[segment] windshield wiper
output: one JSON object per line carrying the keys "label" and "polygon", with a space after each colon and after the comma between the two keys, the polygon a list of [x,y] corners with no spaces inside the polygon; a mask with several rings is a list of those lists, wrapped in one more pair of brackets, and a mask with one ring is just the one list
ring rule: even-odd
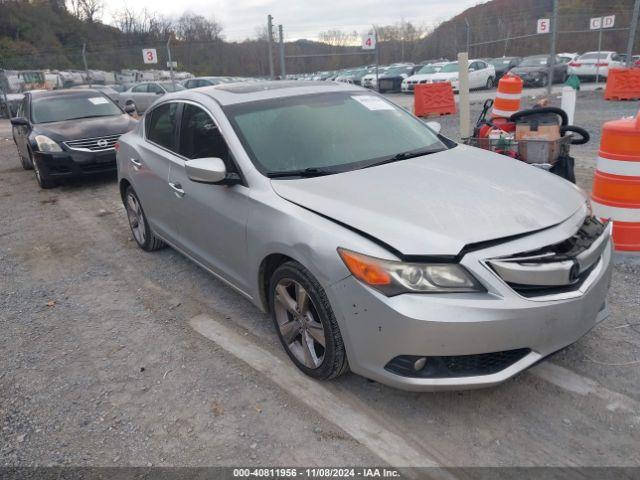
{"label": "windshield wiper", "polygon": [[436,153],[445,150],[441,148],[436,148],[434,149],[424,149],[412,150],[398,153],[390,156],[384,157],[377,161],[369,164],[361,168],[368,168],[395,162],[426,155]]}
{"label": "windshield wiper", "polygon": [[330,175],[338,172],[332,169],[326,169],[314,167],[310,167],[303,169],[286,171],[278,172],[271,172],[266,174],[267,177],[272,178],[300,177],[308,178],[326,175]]}

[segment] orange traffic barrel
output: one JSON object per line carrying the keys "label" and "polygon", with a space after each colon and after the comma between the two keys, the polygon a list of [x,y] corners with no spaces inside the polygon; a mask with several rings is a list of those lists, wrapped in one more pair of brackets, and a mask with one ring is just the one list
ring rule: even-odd
{"label": "orange traffic barrel", "polygon": [[520,110],[520,105],[523,88],[523,81],[519,76],[508,73],[499,80],[496,96],[491,113],[492,118],[499,117],[508,118],[513,114]]}
{"label": "orange traffic barrel", "polygon": [[606,122],[603,128],[592,193],[592,202],[594,214],[599,217],[613,220],[613,238],[615,249],[619,251],[640,252],[640,114],[635,117]]}

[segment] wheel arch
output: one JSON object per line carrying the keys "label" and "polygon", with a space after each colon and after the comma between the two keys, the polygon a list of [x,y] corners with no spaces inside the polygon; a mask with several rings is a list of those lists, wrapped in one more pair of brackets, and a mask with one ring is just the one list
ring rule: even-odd
{"label": "wheel arch", "polygon": [[285,263],[291,261],[299,262],[290,256],[280,253],[272,253],[263,258],[258,269],[258,285],[259,303],[264,311],[270,313],[270,309],[268,295],[269,284],[272,276],[276,269]]}

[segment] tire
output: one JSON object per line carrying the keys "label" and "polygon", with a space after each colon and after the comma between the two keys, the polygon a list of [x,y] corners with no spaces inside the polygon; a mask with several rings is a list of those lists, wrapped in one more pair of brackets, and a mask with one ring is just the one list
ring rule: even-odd
{"label": "tire", "polygon": [[492,89],[494,85],[494,81],[493,77],[489,77],[487,80],[486,84],[485,86],[487,90],[488,90]]}
{"label": "tire", "polygon": [[36,180],[39,186],[43,189],[49,189],[53,188],[57,186],[57,182],[42,172],[42,170],[38,164],[37,160],[34,159],[29,149],[29,154],[30,160],[32,164]]}
{"label": "tire", "polygon": [[[326,380],[335,378],[347,372],[349,368],[343,340],[331,306],[324,290],[310,272],[297,262],[290,261],[278,267],[271,277],[269,287],[269,304],[275,328],[284,349],[295,365],[305,374],[315,379]],[[301,288],[307,301],[299,302]],[[307,305],[300,307],[299,303]]]}
{"label": "tire", "polygon": [[541,77],[540,84],[541,87],[546,87],[548,84],[549,79],[548,75],[543,75],[545,76]]}
{"label": "tire", "polygon": [[163,248],[167,245],[154,234],[149,225],[139,200],[133,188],[130,186],[126,189],[123,201],[132,234],[139,247],[146,251],[150,252]]}

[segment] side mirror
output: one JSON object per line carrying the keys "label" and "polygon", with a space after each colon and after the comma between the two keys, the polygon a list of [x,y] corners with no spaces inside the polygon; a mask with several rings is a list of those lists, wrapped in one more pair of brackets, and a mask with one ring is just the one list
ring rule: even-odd
{"label": "side mirror", "polygon": [[425,123],[427,124],[426,125],[437,134],[439,134],[441,130],[442,127],[440,123],[435,121],[429,121]]}
{"label": "side mirror", "polygon": [[14,126],[27,126],[29,123],[27,119],[23,117],[14,117],[10,119],[10,123]]}
{"label": "side mirror", "polygon": [[123,109],[124,109],[125,113],[131,115],[136,113],[136,107],[132,104],[128,104],[126,105],[125,105]]}
{"label": "side mirror", "polygon": [[185,161],[185,167],[186,173],[189,179],[195,182],[211,184],[217,184],[223,182],[227,176],[227,171],[223,160],[219,158],[201,158]]}

